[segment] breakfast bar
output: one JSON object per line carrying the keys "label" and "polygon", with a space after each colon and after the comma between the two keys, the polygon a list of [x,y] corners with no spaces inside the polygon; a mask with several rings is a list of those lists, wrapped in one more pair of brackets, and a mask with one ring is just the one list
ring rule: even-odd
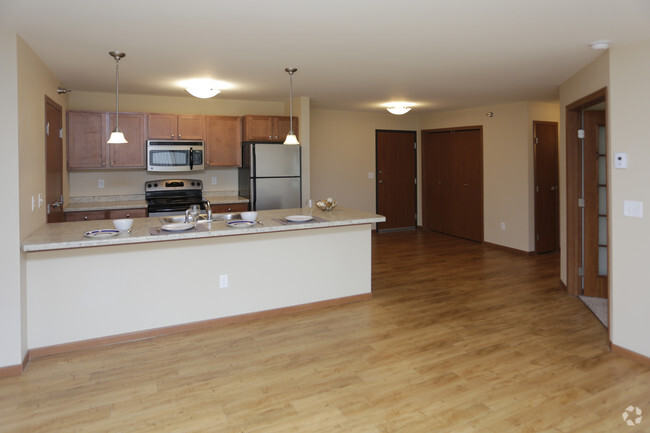
{"label": "breakfast bar", "polygon": [[224,321],[258,317],[267,314],[355,301],[371,296],[371,232],[373,223],[385,221],[384,216],[343,208],[337,208],[329,212],[314,210],[314,220],[295,223],[286,220],[286,215],[305,214],[303,209],[260,211],[254,225],[246,226],[229,226],[226,221],[201,222],[190,230],[166,232],[160,229],[164,223],[161,217],[135,218],[132,230],[109,237],[84,237],[90,230],[113,229],[111,220],[57,223],[44,225],[22,243],[26,264],[28,349],[33,353],[45,354],[214,325]]}

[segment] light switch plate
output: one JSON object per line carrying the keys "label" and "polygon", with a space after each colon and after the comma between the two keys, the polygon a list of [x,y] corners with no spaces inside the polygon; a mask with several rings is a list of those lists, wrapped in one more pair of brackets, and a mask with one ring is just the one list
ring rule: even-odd
{"label": "light switch plate", "polygon": [[614,164],[615,168],[627,168],[627,154],[622,152],[619,152],[614,154]]}
{"label": "light switch plate", "polygon": [[639,218],[643,218],[643,202],[638,201],[624,200],[624,215],[627,216]]}

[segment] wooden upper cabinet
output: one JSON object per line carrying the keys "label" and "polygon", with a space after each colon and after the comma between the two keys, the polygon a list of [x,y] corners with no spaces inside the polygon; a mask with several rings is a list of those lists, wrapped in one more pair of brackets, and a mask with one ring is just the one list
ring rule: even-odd
{"label": "wooden upper cabinet", "polygon": [[240,166],[242,153],[241,150],[241,117],[227,116],[205,116],[206,131],[205,152],[205,165],[209,167],[224,166]]}
{"label": "wooden upper cabinet", "polygon": [[[119,115],[119,127],[128,142],[123,144],[108,144],[108,166],[114,168],[146,168],[145,145],[146,140],[145,133],[145,115],[141,113],[123,113]],[[110,134],[115,127],[115,115],[113,112],[109,117],[106,140],[110,137]]]}
{"label": "wooden upper cabinet", "polygon": [[201,140],[205,138],[204,123],[204,116],[198,115],[178,115],[177,120],[177,138],[185,140]]}
{"label": "wooden upper cabinet", "polygon": [[107,118],[106,113],[101,112],[69,111],[67,115],[67,164],[69,169],[100,168],[105,167],[106,156],[105,158],[106,145],[105,132],[107,128],[106,124]]}
{"label": "wooden upper cabinet", "polygon": [[[290,116],[268,116],[248,115],[243,117],[243,132],[242,141],[284,142],[290,129]],[[293,130],[295,135],[298,136],[298,120],[295,116],[293,119]]]}
{"label": "wooden upper cabinet", "polygon": [[204,116],[199,115],[169,114],[161,114],[153,113],[148,115],[148,133],[147,135],[149,139],[198,140],[203,140],[205,136],[204,129]]}
{"label": "wooden upper cabinet", "polygon": [[124,144],[108,144],[107,140],[115,126],[115,113],[102,112],[70,111],[68,115],[67,146],[67,163],[69,169],[124,168],[142,168],[146,167],[145,152],[145,115],[141,113],[119,113],[120,128],[128,142]]}

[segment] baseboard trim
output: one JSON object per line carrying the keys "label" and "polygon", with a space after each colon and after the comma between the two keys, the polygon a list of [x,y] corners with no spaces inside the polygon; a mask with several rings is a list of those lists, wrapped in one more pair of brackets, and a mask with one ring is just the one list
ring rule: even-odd
{"label": "baseboard trim", "polygon": [[645,356],[635,352],[628,349],[623,348],[614,344],[611,344],[611,348],[612,352],[620,356],[627,358],[645,365],[650,367],[650,357]]}
{"label": "baseboard trim", "polygon": [[559,282],[561,290],[562,288],[568,295],[568,288],[566,284],[560,279]]}
{"label": "baseboard trim", "polygon": [[493,248],[504,250],[513,253],[520,255],[524,255],[531,256],[537,254],[533,251],[526,251],[509,247],[485,241],[483,241],[483,245]]}
{"label": "baseboard trim", "polygon": [[[265,318],[318,309],[368,300],[372,298],[372,292],[358,295],[275,309],[195,322],[115,335],[31,349],[26,356],[26,361],[52,355],[100,347],[110,345],[130,342],[173,334],[196,330],[233,324],[242,323]],[[20,369],[20,365],[15,368]]]}
{"label": "baseboard trim", "polygon": [[22,374],[23,370],[23,365],[21,364],[17,364],[19,365],[14,365],[10,366],[0,367],[0,378],[3,378],[19,376]]}

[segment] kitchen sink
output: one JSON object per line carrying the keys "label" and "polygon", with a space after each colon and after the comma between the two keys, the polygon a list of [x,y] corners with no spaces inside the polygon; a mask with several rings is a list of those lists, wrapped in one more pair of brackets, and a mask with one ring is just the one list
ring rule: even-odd
{"label": "kitchen sink", "polygon": [[[208,221],[205,214],[200,215],[199,218],[198,223],[204,222],[223,221],[228,221],[241,219],[241,213],[221,213],[219,214],[212,214],[212,218]],[[162,220],[166,223],[180,223],[185,222],[185,215],[179,215],[177,216],[172,216],[162,217]]]}

